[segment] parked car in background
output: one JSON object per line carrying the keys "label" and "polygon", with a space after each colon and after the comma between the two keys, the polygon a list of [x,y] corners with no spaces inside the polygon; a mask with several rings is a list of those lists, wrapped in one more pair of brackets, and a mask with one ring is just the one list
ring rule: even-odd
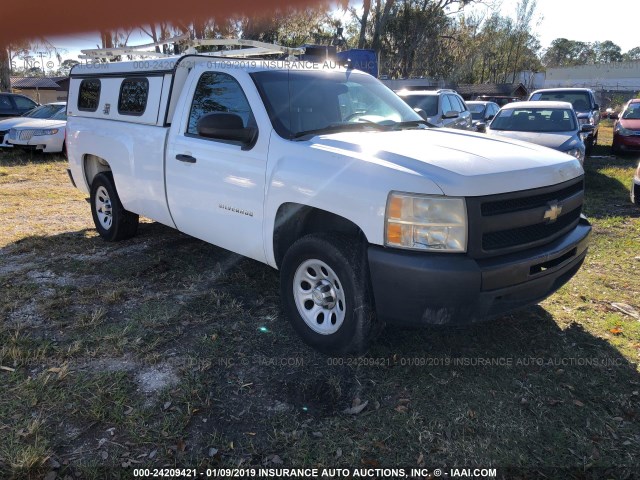
{"label": "parked car in background", "polygon": [[634,177],[632,181],[631,188],[631,201],[640,207],[640,163],[639,163]]}
{"label": "parked car in background", "polygon": [[67,117],[65,108],[48,119],[33,119],[9,130],[7,142],[17,148],[28,150],[40,151],[44,153],[56,153],[63,152],[65,147],[65,133]]}
{"label": "parked car in background", "polygon": [[426,120],[434,126],[462,129],[470,129],[472,125],[472,115],[461,96],[457,94],[454,90],[442,90],[402,90],[396,92],[404,101],[421,115]]}
{"label": "parked car in background", "polygon": [[470,101],[465,103],[470,110],[472,117],[472,129],[477,130],[477,125],[480,123],[485,123],[491,121],[500,109],[500,106],[494,102],[486,101]]}
{"label": "parked car in background", "polygon": [[517,102],[521,100],[519,97],[509,96],[500,96],[482,95],[475,97],[475,101],[493,102],[499,105],[500,107],[513,102]]}
{"label": "parked car in background", "polygon": [[35,102],[28,97],[19,94],[5,93],[0,93],[0,117],[18,117],[38,106],[38,103]]}
{"label": "parked car in background", "polygon": [[593,147],[597,142],[600,119],[600,107],[596,101],[594,93],[591,89],[583,88],[555,88],[553,89],[543,89],[534,91],[529,98],[530,101],[559,101],[571,103],[577,115],[580,124],[588,124],[594,127],[591,132],[585,135],[584,141],[586,149],[586,154],[589,155]]}
{"label": "parked car in background", "polygon": [[614,126],[614,131],[612,149],[614,153],[621,153],[636,150],[640,150],[640,99],[631,99],[625,106],[620,117],[616,122]]}
{"label": "parked car in background", "polygon": [[62,110],[66,109],[66,102],[56,102],[37,107],[19,117],[11,118],[0,120],[0,148],[11,148],[14,146],[7,143],[9,130],[22,124],[27,123],[32,119],[46,119],[51,117]]}
{"label": "parked car in background", "polygon": [[570,103],[566,102],[521,102],[504,105],[486,129],[486,133],[491,136],[505,137],[533,143],[566,153],[576,158],[583,164],[585,154],[585,146],[581,136],[582,131],[586,133],[593,129],[593,125],[579,125],[578,119]]}

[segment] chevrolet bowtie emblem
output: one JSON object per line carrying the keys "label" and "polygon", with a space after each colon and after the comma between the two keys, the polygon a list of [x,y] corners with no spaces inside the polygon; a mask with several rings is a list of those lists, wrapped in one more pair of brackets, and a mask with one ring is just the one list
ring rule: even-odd
{"label": "chevrolet bowtie emblem", "polygon": [[549,209],[545,211],[543,218],[549,222],[547,223],[551,223],[555,222],[560,215],[562,211],[562,206],[558,205],[558,201],[554,201],[548,203]]}

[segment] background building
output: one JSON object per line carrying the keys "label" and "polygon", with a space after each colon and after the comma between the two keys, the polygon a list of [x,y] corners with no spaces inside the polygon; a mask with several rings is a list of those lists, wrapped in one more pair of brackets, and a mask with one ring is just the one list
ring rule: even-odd
{"label": "background building", "polygon": [[11,88],[13,93],[19,93],[29,97],[35,101],[41,104],[67,100],[67,96],[69,81],[69,77],[11,77]]}

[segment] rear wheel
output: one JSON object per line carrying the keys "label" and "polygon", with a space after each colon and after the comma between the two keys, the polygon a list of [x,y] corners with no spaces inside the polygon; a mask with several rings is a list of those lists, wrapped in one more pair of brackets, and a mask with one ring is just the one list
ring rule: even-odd
{"label": "rear wheel", "polygon": [[111,172],[104,172],[96,175],[91,185],[90,198],[93,219],[97,230],[101,237],[107,241],[117,241],[132,237],[136,234],[139,221],[139,216],[124,209],[120,201]]}
{"label": "rear wheel", "polygon": [[365,251],[359,242],[338,234],[318,234],[305,236],[292,245],[284,257],[281,268],[281,296],[285,313],[296,331],[306,343],[324,353],[364,353],[380,327],[375,318]]}

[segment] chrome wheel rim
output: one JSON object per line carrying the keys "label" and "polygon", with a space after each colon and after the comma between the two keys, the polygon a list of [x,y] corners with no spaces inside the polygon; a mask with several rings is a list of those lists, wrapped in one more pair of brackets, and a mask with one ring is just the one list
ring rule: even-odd
{"label": "chrome wheel rim", "polygon": [[326,263],[316,259],[309,259],[302,263],[295,272],[293,284],[293,293],[297,309],[307,326],[317,333],[324,335],[334,334],[341,326],[344,320],[346,308],[345,296],[342,283],[335,272]]}
{"label": "chrome wheel rim", "polygon": [[113,221],[111,200],[107,190],[104,186],[100,186],[96,191],[95,198],[95,206],[99,224],[107,231],[111,228]]}

